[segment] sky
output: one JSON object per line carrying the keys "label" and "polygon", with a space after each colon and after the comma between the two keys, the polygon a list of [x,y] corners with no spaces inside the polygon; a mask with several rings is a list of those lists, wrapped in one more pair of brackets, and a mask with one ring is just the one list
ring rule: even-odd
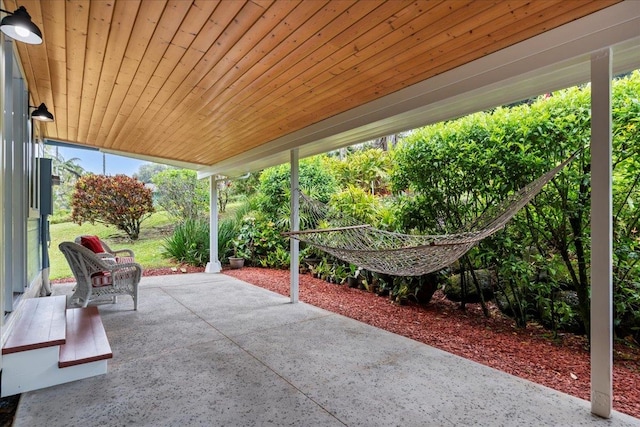
{"label": "sky", "polygon": [[[84,170],[92,173],[99,174],[103,174],[103,153],[96,151],[63,147],[58,147],[59,154],[67,161],[73,158],[77,158],[76,163],[80,165]],[[106,174],[109,175],[124,174],[130,176],[138,172],[140,165],[150,163],[148,162],[134,159],[126,157],[109,154],[104,154],[105,158]]]}

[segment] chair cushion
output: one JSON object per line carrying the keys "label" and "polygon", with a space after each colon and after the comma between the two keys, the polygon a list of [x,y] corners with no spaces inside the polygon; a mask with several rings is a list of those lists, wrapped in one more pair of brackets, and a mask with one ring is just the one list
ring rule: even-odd
{"label": "chair cushion", "polygon": [[95,253],[100,253],[104,252],[104,250],[101,243],[99,238],[96,236],[82,236],[81,239],[81,245],[89,249]]}
{"label": "chair cushion", "polygon": [[108,272],[96,272],[98,273],[94,273],[91,277],[91,282],[93,287],[100,287],[112,285],[113,281],[112,280],[111,274]]}
{"label": "chair cushion", "polygon": [[126,257],[116,257],[115,260],[118,264],[132,263],[136,262],[135,261],[134,257],[130,257],[124,256]]}

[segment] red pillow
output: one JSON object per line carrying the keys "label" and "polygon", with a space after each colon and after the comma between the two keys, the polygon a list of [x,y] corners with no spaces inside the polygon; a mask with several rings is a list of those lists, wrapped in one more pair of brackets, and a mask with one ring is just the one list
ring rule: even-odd
{"label": "red pillow", "polygon": [[81,245],[89,249],[95,253],[100,253],[104,252],[104,250],[101,243],[100,242],[99,238],[96,236],[82,236],[81,239]]}

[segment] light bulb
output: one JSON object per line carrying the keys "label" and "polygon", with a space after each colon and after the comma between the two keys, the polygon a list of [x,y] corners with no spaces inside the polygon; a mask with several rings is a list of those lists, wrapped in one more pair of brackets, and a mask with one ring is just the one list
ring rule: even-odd
{"label": "light bulb", "polygon": [[15,29],[15,33],[21,37],[26,37],[30,35],[31,33],[32,32],[27,29],[19,26],[16,26]]}

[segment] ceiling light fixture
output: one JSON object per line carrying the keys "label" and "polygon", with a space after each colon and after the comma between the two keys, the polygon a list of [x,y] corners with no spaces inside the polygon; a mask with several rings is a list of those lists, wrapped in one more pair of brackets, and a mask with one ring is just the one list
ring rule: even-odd
{"label": "ceiling light fixture", "polygon": [[41,121],[50,122],[54,121],[54,117],[52,113],[49,112],[45,104],[41,103],[39,107],[31,106],[28,107],[36,108],[31,114],[31,118],[37,120]]}
{"label": "ceiling light fixture", "polygon": [[0,21],[0,30],[8,36],[15,40],[30,44],[42,44],[42,34],[40,30],[31,20],[31,18],[24,6],[21,6],[13,12],[2,9],[0,11],[9,14]]}

